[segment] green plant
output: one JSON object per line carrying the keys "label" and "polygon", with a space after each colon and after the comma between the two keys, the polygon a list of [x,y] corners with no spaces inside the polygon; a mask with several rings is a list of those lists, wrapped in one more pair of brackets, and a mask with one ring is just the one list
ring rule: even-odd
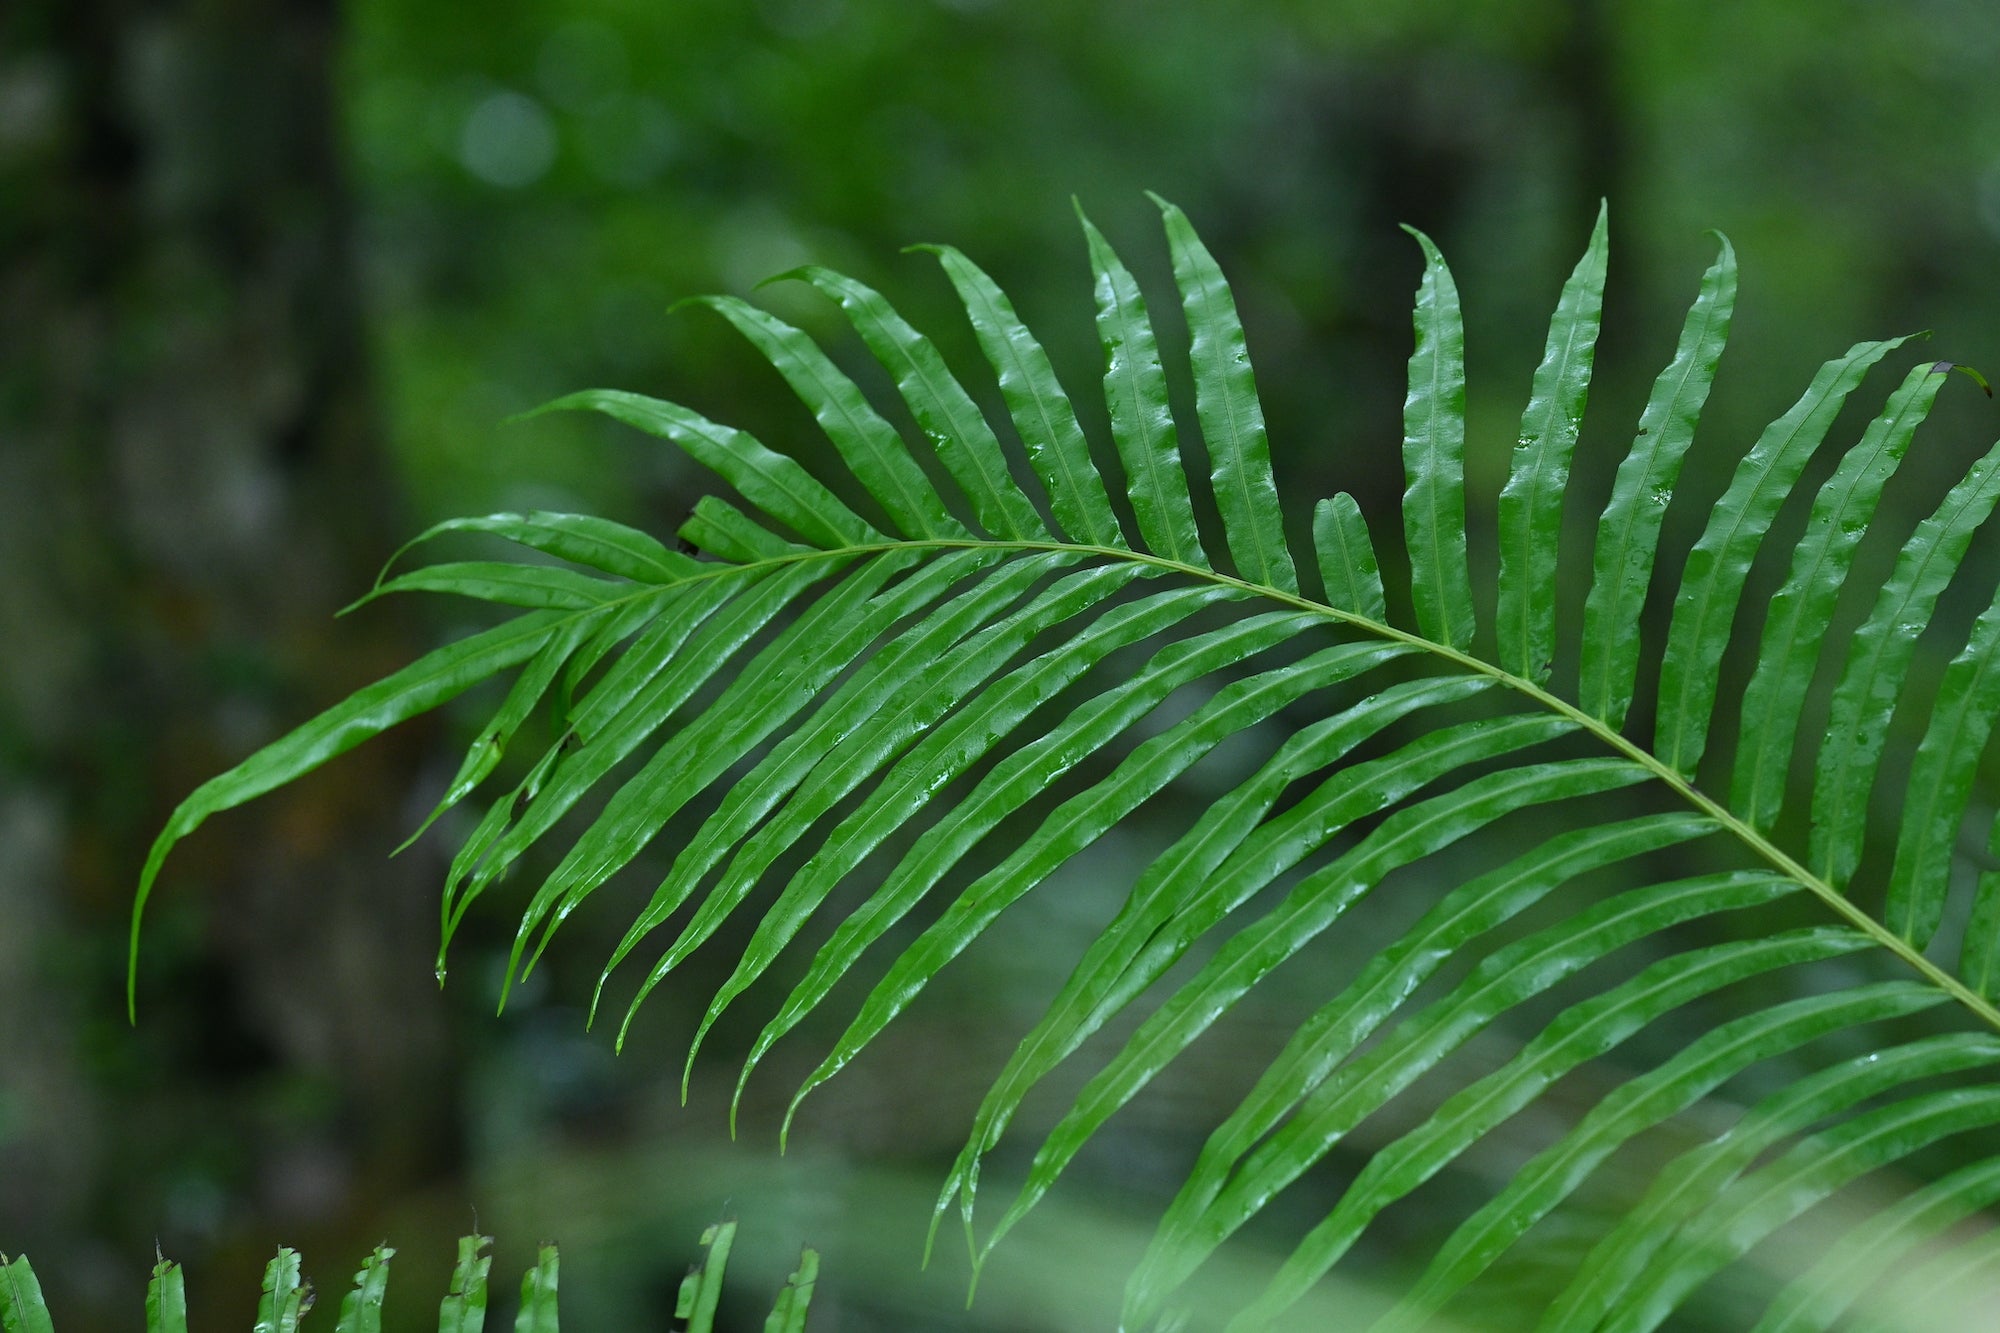
{"label": "green plant", "polygon": [[[737,1223],[728,1221],[707,1228],[702,1235],[703,1256],[678,1288],[673,1327],[683,1333],[711,1333]],[[440,1333],[479,1333],[484,1327],[491,1257],[484,1253],[492,1238],[474,1234],[460,1239],[451,1285],[439,1308]],[[294,1333],[315,1302],[312,1284],[304,1278],[299,1252],[282,1247],[265,1270],[254,1333]],[[52,1319],[26,1255],[10,1260],[0,1254],[0,1328],[7,1333],[53,1333]],[[380,1245],[365,1259],[339,1309],[335,1333],[379,1333],[394,1249]],[[542,1245],[535,1266],[524,1275],[515,1333],[558,1333],[559,1252],[555,1245]],[[147,1333],[187,1333],[185,1278],[179,1265],[161,1257],[152,1271],[146,1301]],[[808,1248],[788,1280],[765,1324],[766,1333],[803,1333],[818,1268],[818,1256]]]}
{"label": "green plant", "polygon": [[[697,556],[598,518],[536,512],[451,521],[423,533],[503,536],[561,563],[444,562],[382,579],[370,594],[436,590],[525,610],[366,689],[197,790],[174,814],[143,870],[132,934],[168,849],[203,821],[502,671],[520,669],[437,808],[466,799],[546,698],[561,731],[457,851],[443,896],[443,934],[592,790],[613,789],[524,910],[512,963],[530,969],[556,927],[698,795],[739,769],[605,967],[605,976],[707,886],[625,1016],[751,895],[781,854],[810,853],[764,911],[701,1031],[778,957],[865,859],[914,820],[930,820],[834,931],[754,1047],[743,1076],[891,926],[943,883],[956,893],[890,967],[798,1097],[841,1069],[1003,911],[1221,744],[1255,750],[1256,764],[1147,867],[993,1085],[938,1204],[971,1213],[981,1165],[1031,1088],[1186,959],[1188,971],[1075,1096],[980,1255],[1046,1191],[1096,1129],[1243,997],[1391,877],[1424,908],[1386,938],[1356,935],[1351,979],[1309,1016],[1207,1143],[1128,1288],[1127,1325],[1151,1325],[1209,1253],[1405,1088],[1501,1019],[1536,1035],[1374,1152],[1237,1326],[1271,1319],[1347,1252],[1373,1220],[1585,1063],[1675,1015],[1670,1039],[1626,1044],[1614,1087],[1449,1236],[1382,1327],[1417,1328],[1625,1144],[1769,1061],[1788,1073],[1733,1126],[1673,1158],[1576,1266],[1544,1329],[1650,1329],[1748,1247],[1861,1175],[2000,1122],[2000,873],[1980,876],[1965,926],[1946,929],[1949,865],[2000,695],[2000,600],[1984,613],[1929,696],[1907,684],[1919,634],[2000,492],[2000,446],[1977,461],[1907,541],[1862,624],[1828,648],[1837,601],[1873,577],[1855,553],[1950,365],[1918,364],[1819,488],[1755,644],[1735,747],[1718,693],[1745,584],[1778,514],[1865,372],[1906,340],[1864,341],[1833,360],[1742,458],[1675,581],[1654,578],[1664,517],[1720,358],[1736,299],[1736,260],[1724,241],[1647,404],[1596,530],[1580,624],[1558,632],[1562,515],[1592,367],[1606,263],[1605,217],[1560,296],[1499,504],[1496,612],[1480,617],[1466,555],[1463,336],[1453,277],[1427,237],[1404,422],[1409,613],[1392,608],[1367,519],[1346,493],[1314,508],[1317,598],[1290,552],[1242,328],[1221,272],[1181,212],[1161,202],[1189,343],[1195,420],[1178,422],[1141,289],[1088,220],[1107,405],[1129,522],[1043,352],[994,283],[955,249],[933,250],[966,305],[1040,495],[931,344],[861,283],[815,267],[794,274],[836,301],[894,381],[931,451],[925,460],[808,337],[739,299],[706,299],[772,363],[814,414],[874,512],[866,517],[791,459],[685,408],[623,392],[582,392],[543,410],[595,409],[674,442],[729,481],[751,509],[706,496],[680,531]],[[1897,1204],[1871,1210],[1773,1303],[1762,1329],[1821,1327],[1902,1262],[1925,1293],[2000,1256],[1989,1236],[1930,1256],[1955,1225],[2000,1197],[2000,1159],[1979,1150]],[[1889,719],[1928,704],[1886,877],[1861,875]],[[1641,694],[1641,611],[1656,581],[1673,606],[1651,698]],[[1207,453],[1220,540],[1199,521],[1179,436],[1195,425]],[[947,878],[973,847],[1022,809],[1040,818],[979,873]],[[1196,705],[1119,749],[1177,691]],[[1874,955],[1900,976],[1813,966]]]}

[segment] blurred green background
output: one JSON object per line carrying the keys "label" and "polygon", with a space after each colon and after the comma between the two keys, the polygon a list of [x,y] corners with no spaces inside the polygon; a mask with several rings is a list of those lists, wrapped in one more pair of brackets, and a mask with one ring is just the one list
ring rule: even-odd
{"label": "blurred green background", "polygon": [[[774,1121],[814,1051],[781,1049],[753,1085],[742,1144],[727,1142],[722,1112],[749,1017],[717,1034],[683,1111],[674,1084],[715,960],[658,993],[621,1058],[578,1009],[626,915],[585,911],[501,1019],[490,1016],[514,902],[477,914],[440,992],[430,959],[449,830],[386,860],[456,765],[450,722],[414,726],[207,830],[172,861],[148,930],[136,1031],[121,1010],[126,911],[146,843],[197,781],[469,622],[429,604],[331,620],[400,540],[438,517],[510,508],[585,509],[668,531],[705,483],[656,443],[586,419],[506,420],[557,393],[599,384],[666,396],[810,453],[810,424],[775,376],[712,314],[668,306],[819,261],[878,285],[965,366],[970,341],[922,241],[956,243],[1008,288],[1077,391],[1099,371],[1075,195],[1155,291],[1166,273],[1149,188],[1185,207],[1238,288],[1284,488],[1299,502],[1348,488],[1387,535],[1401,486],[1397,441],[1418,253],[1398,222],[1427,230],[1453,260],[1469,321],[1474,505],[1496,491],[1548,311],[1602,196],[1611,200],[1612,278],[1581,477],[1606,480],[1721,229],[1744,264],[1736,333],[1682,489],[1712,498],[1755,431],[1851,340],[1932,328],[1934,354],[2000,371],[2000,27],[1982,0],[1075,4],[1054,0],[19,0],[0,9],[0,1027],[0,1249],[33,1255],[64,1333],[134,1325],[154,1240],[188,1265],[197,1319],[248,1319],[262,1259],[288,1242],[329,1293],[384,1235],[402,1250],[390,1308],[414,1327],[443,1290],[452,1237],[476,1223],[500,1237],[496,1279],[510,1288],[541,1238],[565,1243],[564,1307],[579,1328],[655,1327],[705,1220],[740,1213],[738,1327],[749,1328],[804,1242],[828,1254],[821,1329],[1106,1327],[1117,1289],[1214,1096],[1197,1070],[1166,1081],[996,1262],[968,1314],[956,1258],[915,1271],[928,1200],[979,1093],[1112,897],[1040,907],[964,963],[870,1058],[815,1095],[781,1160]],[[1993,410],[1971,392],[1946,392],[1920,473],[1952,477],[1994,437]],[[756,295],[859,365],[830,305],[784,284]]]}

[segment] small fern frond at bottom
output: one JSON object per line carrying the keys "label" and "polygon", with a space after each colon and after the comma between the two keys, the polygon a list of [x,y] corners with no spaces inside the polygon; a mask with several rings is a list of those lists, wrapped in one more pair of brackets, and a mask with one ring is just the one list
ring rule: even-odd
{"label": "small fern frond at bottom", "polygon": [[[1960,832],[1992,805],[1978,774],[2000,700],[2000,598],[1966,630],[1940,608],[1992,596],[1993,574],[1967,559],[2000,494],[2000,450],[1973,461],[1913,530],[1899,516],[1926,480],[1899,470],[1951,366],[1914,365],[1850,448],[1831,441],[1844,406],[1906,338],[1861,342],[1834,358],[1746,451],[1685,552],[1661,545],[1737,306],[1737,257],[1722,239],[1603,499],[1583,493],[1585,425],[1611,250],[1606,212],[1558,296],[1490,523],[1498,544],[1493,614],[1476,605],[1468,529],[1465,337],[1458,290],[1441,251],[1423,235],[1401,454],[1407,586],[1387,586],[1370,515],[1345,491],[1310,508],[1311,560],[1293,558],[1271,440],[1234,297],[1184,213],[1159,200],[1187,351],[1170,367],[1140,283],[1086,218],[1108,440],[1092,441],[1055,365],[997,284],[957,249],[930,245],[992,376],[980,392],[876,290],[816,266],[790,273],[836,305],[900,401],[877,403],[807,335],[736,297],[702,299],[765,358],[824,433],[843,475],[824,475],[688,408],[620,391],[579,392],[544,409],[600,411],[689,452],[736,493],[697,502],[678,552],[635,530],[578,515],[505,514],[441,525],[418,540],[507,539],[538,562],[451,561],[384,576],[373,592],[450,592],[517,612],[360,693],[196,791],[170,819],[143,871],[132,932],[169,849],[200,823],[491,677],[514,674],[431,817],[474,795],[523,747],[451,862],[440,910],[446,944],[473,903],[525,865],[552,862],[522,909],[508,979],[532,971],[557,928],[620,874],[657,876],[601,973],[594,1007],[627,961],[644,968],[620,1025],[726,926],[746,940],[702,1015],[696,1047],[760,979],[790,986],[750,1047],[742,1079],[853,976],[873,979],[789,1108],[858,1057],[1022,901],[1102,882],[1077,859],[1107,838],[1135,857],[1116,904],[987,1090],[937,1205],[959,1210],[977,1261],[1073,1166],[1100,1129],[1151,1083],[1209,1057],[1216,1027],[1287,1005],[1297,1022],[1214,1122],[1127,1288],[1127,1327],[1173,1318],[1211,1257],[1276,1204],[1304,1222],[1261,1299],[1215,1318],[1261,1327],[1392,1226],[1398,1256],[1429,1254],[1377,1328],[1410,1333],[1442,1313],[1491,1314],[1478,1292],[1516,1268],[1539,1270],[1538,1328],[1649,1330],[1713,1285],[1763,1298],[1770,1329],[1887,1316],[1854,1263],[1738,1263],[1796,1223],[1843,1255],[1919,1254],[1955,1283],[1992,1261],[1968,1220],[1991,1207],[2000,1101],[2000,873],[1958,874]],[[992,1231],[975,1228],[980,1175],[1029,1101],[1070,1065],[1081,1066]],[[1922,643],[1951,659],[1935,685],[1916,667]],[[1399,1204],[1429,1199],[1417,1242]],[[1192,385],[1192,413],[1177,416],[1169,381]]]}
{"label": "small fern frond at bottom", "polygon": [[[675,1333],[712,1333],[736,1223],[730,1220],[710,1227],[702,1234],[703,1255],[681,1283],[673,1315]],[[461,1238],[449,1290],[439,1306],[439,1333],[482,1333],[486,1320],[491,1237],[472,1235]],[[295,1333],[315,1302],[314,1285],[303,1277],[301,1255],[283,1247],[266,1267],[254,1325],[255,1333]],[[9,1333],[54,1333],[53,1322],[28,1257],[0,1257],[0,1328]],[[383,1245],[367,1256],[340,1304],[334,1333],[380,1333],[394,1249]],[[544,1244],[523,1278],[513,1333],[559,1333],[558,1303],[559,1255],[556,1245]],[[161,1257],[153,1268],[146,1299],[146,1333],[188,1333],[185,1279],[180,1265]],[[765,1322],[765,1333],[803,1333],[818,1272],[818,1254],[806,1248]]]}

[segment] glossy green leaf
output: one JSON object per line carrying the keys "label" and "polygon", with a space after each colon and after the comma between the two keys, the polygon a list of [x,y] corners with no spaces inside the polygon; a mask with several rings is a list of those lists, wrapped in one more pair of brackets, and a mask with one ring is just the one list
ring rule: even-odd
{"label": "glossy green leaf", "polygon": [[1367,524],[1352,496],[1342,492],[1320,502],[1314,513],[1314,542],[1328,605],[1380,622],[1387,620],[1385,595]]}
{"label": "glossy green leaf", "polygon": [[491,1237],[473,1234],[461,1238],[458,1243],[457,1258],[447,1294],[440,1304],[439,1333],[482,1333],[485,1317],[491,1256],[482,1252],[493,1243]]}
{"label": "glossy green leaf", "polygon": [[971,534],[951,514],[893,426],[884,420],[858,388],[806,334],[737,298],[722,296],[695,298],[727,318],[781,374],[817,420],[849,468],[906,537],[967,537]]}
{"label": "glossy green leaf", "polygon": [[[1114,740],[1179,687],[1289,640],[1313,622],[1308,616],[1274,613],[1245,620],[1160,651],[1144,671],[1078,707],[1060,724],[1006,757],[940,822],[925,831],[886,884],[844,922],[752,1048],[738,1087],[773,1043],[816,1006],[868,944],[900,918],[952,863],[1003,819],[1095,751]],[[1173,739],[1154,738],[1152,762],[1172,768],[1154,775],[1162,783],[1217,745],[1241,714],[1247,724],[1330,678],[1285,670],[1266,680],[1239,683],[1167,734]],[[766,919],[790,933],[839,879],[936,788],[899,784],[898,800],[865,806],[829,838],[842,861],[804,869]],[[763,967],[783,939],[754,939],[744,957]],[[1318,663],[1335,671],[1360,669],[1364,659],[1348,652]],[[974,749],[952,757],[957,770],[979,755]],[[1120,767],[1131,787],[1136,755]],[[1392,648],[1371,661],[1396,655]]]}
{"label": "glossy green leaf", "polygon": [[1640,653],[1637,627],[1652,582],[1663,519],[1715,376],[1733,316],[1737,284],[1736,257],[1727,239],[1719,237],[1721,252],[1703,277],[1699,292],[1684,322],[1674,358],[1655,380],[1631,447],[1621,463],[1598,527],[1582,637],[1579,700],[1584,710],[1615,728],[1622,726],[1633,699]]}
{"label": "glossy green leaf", "polygon": [[674,443],[731,484],[750,502],[820,548],[832,548],[880,543],[885,537],[856,515],[793,459],[773,452],[743,431],[718,425],[679,405],[631,393],[605,390],[589,390],[561,397],[536,411],[593,410]]}
{"label": "glossy green leaf", "polygon": [[[868,997],[855,1021],[794,1097],[787,1121],[805,1095],[840,1069],[908,1005],[942,966],[963,951],[1004,909],[1227,738],[1312,690],[1336,684],[1401,654],[1395,645],[1361,644],[1332,648],[1294,667],[1227,686],[1187,720],[1145,742],[1104,781],[1062,804],[996,868],[979,877],[900,957]],[[1041,790],[1033,769],[1017,769],[981,803],[977,794],[948,821],[927,832],[948,831],[944,837],[922,839],[868,906],[850,917],[815,960],[814,969],[785,1007],[791,1013],[811,987],[822,987],[909,908],[997,818]]]}
{"label": "glossy green leaf", "polygon": [[[820,851],[790,883],[764,915],[728,981],[718,990],[698,1031],[695,1046],[727,1005],[765,970],[842,877],[1041,706],[1109,654],[1150,637],[1229,594],[1213,587],[1166,593],[1110,611],[1058,652],[1046,653],[1021,666],[928,731],[873,792],[827,836]],[[714,894],[722,902],[740,901],[775,854],[787,825],[777,821],[753,837]],[[1280,616],[1244,627],[1267,636],[1259,643],[1233,631],[1225,637],[1244,656],[1283,638]],[[1128,697],[1169,691],[1179,679],[1146,671],[1127,686]],[[1190,675],[1215,667],[1213,659],[1197,659],[1184,673]],[[959,662],[959,670],[983,666],[974,659]]]}
{"label": "glossy green leaf", "polygon": [[[721,808],[677,856],[668,883],[653,899],[607,963],[606,975],[646,933],[662,923],[729,848],[743,845],[723,881],[651,972],[628,1012],[626,1027],[641,1000],[744,900],[763,871],[817,820],[932,726],[979,682],[995,673],[1037,636],[1076,617],[1118,591],[1139,572],[1131,567],[1100,567],[1073,574],[997,622],[969,635],[965,631],[1007,606],[1067,558],[1052,554],[1012,563],[987,580],[976,593],[957,599],[872,658],[819,709],[810,723],[786,739],[725,797]],[[759,829],[756,825],[782,802],[784,807]]]}
{"label": "glossy green leaf", "polygon": [[1601,205],[1589,244],[1564,287],[1551,321],[1543,360],[1536,372],[1513,452],[1509,476],[1498,499],[1500,567],[1496,624],[1501,665],[1520,677],[1545,683],[1552,668],[1556,627],[1557,560],[1571,461],[1584,414],[1599,328],[1607,262],[1607,209]]}
{"label": "glossy green leaf", "polygon": [[213,815],[232,808],[291,781],[389,727],[434,708],[502,670],[526,660],[541,649],[560,622],[560,612],[533,612],[435,651],[328,710],[197,789],[178,806],[150,850],[132,909],[128,958],[128,1012],[136,1019],[136,976],[139,935],[145,905],[169,850]]}
{"label": "glossy green leaf", "polygon": [[1868,820],[1868,799],[1887,737],[1883,720],[1892,714],[1916,650],[1917,639],[1970,544],[1974,531],[1987,519],[2000,495],[2000,444],[1968,470],[1906,544],[1867,621],[1849,642],[1846,662],[1831,704],[1826,736],[1821,747],[1814,788],[1812,850],[1815,869],[1834,886],[1845,885],[1860,861]]}
{"label": "glossy green leaf", "polygon": [[1952,659],[1938,688],[1930,721],[1912,764],[1884,915],[1888,926],[1921,948],[1927,944],[1943,917],[1953,848],[1963,825],[1977,767],[2000,707],[2000,594],[1976,620],[1965,647]]}
{"label": "glossy green leaf", "polygon": [[815,1251],[809,1248],[802,1251],[799,1266],[790,1275],[764,1325],[764,1333],[805,1333],[810,1302],[818,1277],[819,1257]]}
{"label": "glossy green leaf", "polygon": [[[1563,720],[1522,715],[1496,724],[1472,722],[1435,730],[1385,758],[1346,769],[1267,823],[1264,818],[1287,787],[1302,776],[1337,764],[1348,752],[1417,709],[1457,702],[1488,686],[1481,680],[1429,678],[1396,686],[1291,738],[1264,768],[1215,803],[1191,830],[1144,870],[1118,917],[1101,933],[1034,1029],[1020,1044],[979,1108],[970,1140],[955,1165],[939,1207],[961,1191],[969,1224],[979,1157],[994,1146],[1025,1094],[1060,1062],[1181,959],[1195,942],[1255,893],[1361,819],[1477,759],[1542,742],[1569,729]],[[1097,1125],[1085,1124],[1040,1156],[1031,1189],[1038,1198]],[[1033,1201],[1024,1193],[1016,1209]]]}
{"label": "glossy green leaf", "polygon": [[1285,540],[1283,518],[1272,474],[1268,440],[1243,330],[1231,292],[1218,265],[1180,209],[1156,195],[1150,195],[1162,214],[1190,337],[1189,360],[1194,379],[1196,411],[1211,464],[1211,480],[1228,547],[1239,576],[1256,585],[1297,593],[1296,573]]}
{"label": "glossy green leaf", "polygon": [[471,533],[499,536],[523,546],[618,577],[643,583],[670,584],[701,573],[701,564],[688,555],[670,550],[651,535],[625,525],[593,516],[543,511],[530,511],[445,520],[432,526],[398,550],[387,564],[392,565],[412,548],[447,534]]}
{"label": "glossy green leaf", "polygon": [[53,1333],[52,1322],[43,1297],[38,1279],[25,1254],[10,1259],[0,1253],[0,1328],[6,1333]]}
{"label": "glossy green leaf", "polygon": [[336,1333],[380,1333],[391,1261],[396,1251],[385,1244],[377,1246],[354,1276],[352,1289],[343,1297],[339,1312]]}
{"label": "glossy green leaf", "polygon": [[1743,716],[1753,721],[1742,729],[1731,792],[1731,804],[1754,828],[1769,828],[1783,804],[1798,721],[1835,605],[1861,538],[1872,520],[1882,490],[1928,411],[1945,377],[1941,370],[1922,366],[1914,369],[1817,494],[1805,534],[1794,551],[1791,572],[1768,606],[1757,666],[1743,698]]}
{"label": "glossy green leaf", "polygon": [[[156,1250],[156,1262],[149,1279],[146,1301],[147,1333],[187,1333],[187,1318],[184,1274],[179,1265],[160,1256]],[[344,1325],[337,1333],[349,1333]]]}
{"label": "glossy green leaf", "polygon": [[312,1286],[302,1279],[300,1255],[294,1250],[282,1247],[266,1267],[253,1333],[296,1333],[301,1319],[312,1303]]}
{"label": "glossy green leaf", "polygon": [[1767,428],[1741,462],[1689,555],[1676,593],[1667,646],[1662,658],[1654,752],[1677,772],[1691,778],[1707,746],[1710,719],[1714,709],[1720,663],[1751,564],[1775,516],[1850,393],[1874,364],[1907,339],[1860,343],[1822,367],[1797,404]]}
{"label": "glossy green leaf", "polygon": [[539,1247],[536,1264],[524,1274],[519,1308],[515,1324],[515,1333],[559,1333],[558,1305],[559,1255],[556,1245],[545,1244]]}
{"label": "glossy green leaf", "polygon": [[809,553],[813,548],[783,538],[721,498],[709,494],[697,501],[693,513],[679,528],[679,537],[689,545],[729,563],[748,565],[760,562],[777,562]]}
{"label": "glossy green leaf", "polygon": [[1426,261],[1415,310],[1415,349],[1409,363],[1409,387],[1404,406],[1403,456],[1407,481],[1403,510],[1412,581],[1411,591],[1419,631],[1430,640],[1460,649],[1471,646],[1475,622],[1467,565],[1464,477],[1465,401],[1464,334],[1457,287],[1441,253],[1428,237],[1412,228],[1404,227],[1421,245]]}
{"label": "glossy green leaf", "polygon": [[1038,512],[1014,479],[992,429],[930,340],[911,327],[879,293],[852,279],[819,267],[808,267],[784,276],[803,279],[838,303],[877,360],[889,371],[918,425],[972,505],[981,525],[996,537],[1023,540],[1045,540],[1049,536]]}
{"label": "glossy green leaf", "polygon": [[512,957],[518,964],[530,933],[545,925],[537,956],[555,929],[583,899],[641,852],[674,814],[808,704],[850,664],[859,651],[904,616],[918,612],[995,558],[989,551],[956,551],[917,569],[890,588],[883,585],[916,561],[910,552],[891,552],[861,564],[835,589],[811,605],[743,668],[701,715],[677,730],[615,795],[550,874],[524,911]]}
{"label": "glossy green leaf", "polygon": [[737,1224],[732,1219],[709,1227],[702,1233],[703,1258],[690,1271],[679,1286],[674,1318],[682,1322],[687,1333],[712,1333]]}
{"label": "glossy green leaf", "polygon": [[571,752],[560,739],[539,764],[463,847],[447,874],[446,907],[448,916],[458,916],[604,778],[656,732],[666,719],[814,582],[840,572],[832,563],[810,562],[779,569],[739,591],[720,584],[685,608],[686,617],[655,626],[572,712],[570,730],[582,743]]}
{"label": "glossy green leaf", "polygon": [[1011,302],[993,280],[954,247],[923,245],[939,259],[969,315],[980,346],[997,374],[998,383],[1030,462],[1048,494],[1057,523],[1071,541],[1109,547],[1126,545],[1075,412],[1043,348],[1020,320]]}
{"label": "glossy green leaf", "polygon": [[1078,205],[1076,210],[1086,237],[1094,277],[1097,326],[1105,354],[1104,390],[1114,440],[1127,476],[1128,494],[1145,547],[1161,557],[1201,569],[1210,566],[1197,527],[1156,339],[1139,286],[1114,251]]}

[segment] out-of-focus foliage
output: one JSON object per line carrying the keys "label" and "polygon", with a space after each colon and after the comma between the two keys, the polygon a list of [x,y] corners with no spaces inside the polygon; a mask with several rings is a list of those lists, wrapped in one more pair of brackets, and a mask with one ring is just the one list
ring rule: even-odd
{"label": "out-of-focus foliage", "polygon": [[[1395,223],[1419,224],[1450,251],[1465,289],[1474,386],[1467,457],[1474,496],[1497,492],[1546,303],[1599,196],[1618,201],[1597,412],[1629,422],[1717,226],[1746,265],[1737,339],[1683,483],[1719,495],[1730,456],[1844,336],[1937,328],[1939,350],[1992,370],[2000,277],[2000,109],[1991,87],[2000,37],[1980,0],[1681,3],[1141,4],[497,0],[492,4],[25,0],[0,7],[0,852],[0,1016],[16,1026],[0,1092],[0,1245],[34,1248],[71,1331],[124,1325],[155,1234],[229,1292],[254,1279],[276,1233],[325,1253],[463,1230],[467,1201],[510,1216],[502,1235],[585,1232],[645,1270],[766,1161],[695,1137],[728,1093],[699,1085],[687,1115],[670,1110],[672,1070],[641,1047],[619,1063],[563,1009],[588,997],[559,955],[498,1025],[475,973],[505,942],[468,938],[460,985],[440,997],[428,981],[434,850],[381,860],[451,776],[443,734],[413,735],[186,849],[187,889],[155,924],[148,1024],[125,1031],[117,992],[129,876],[168,808],[197,781],[436,638],[390,615],[331,625],[394,543],[432,517],[505,508],[586,508],[666,529],[693,497],[684,465],[578,420],[503,426],[509,413],[585,384],[624,384],[791,441],[797,424],[778,380],[706,310],[665,311],[694,292],[735,291],[808,257],[876,282],[926,327],[950,328],[948,286],[903,243],[949,239],[982,259],[1065,366],[1094,355],[1094,333],[1069,296],[1087,270],[1066,206],[1075,193],[1121,244],[1151,227],[1138,187],[1160,189],[1197,216],[1238,290],[1282,470],[1317,495],[1337,467],[1370,515],[1394,508],[1408,293],[1419,269]],[[920,1237],[893,1230],[909,1181],[935,1175],[1005,1047],[948,1003],[892,1057],[930,1070],[929,1107],[914,1123],[864,1068],[822,1113],[819,1143],[856,1172],[846,1193],[789,1170],[761,1201],[822,1243],[838,1228],[869,1249],[830,1266],[888,1291]],[[847,1305],[857,1319],[1051,1328],[1066,1303],[990,1270],[974,1314],[959,1316],[960,1276]],[[1199,1081],[1138,1116],[1102,1169],[1142,1194],[1179,1169],[1183,1101],[1208,1095]],[[1036,919],[956,999],[1019,1013],[1055,984],[1036,933],[1090,926]],[[860,366],[830,310],[777,288],[762,296]],[[1037,1238],[1062,1260],[1122,1220],[1108,1204]],[[604,1327],[651,1299],[610,1282],[584,1286]],[[1952,439],[1977,405],[1947,394],[1933,428]],[[610,943],[578,919],[577,954],[596,959]]]}

